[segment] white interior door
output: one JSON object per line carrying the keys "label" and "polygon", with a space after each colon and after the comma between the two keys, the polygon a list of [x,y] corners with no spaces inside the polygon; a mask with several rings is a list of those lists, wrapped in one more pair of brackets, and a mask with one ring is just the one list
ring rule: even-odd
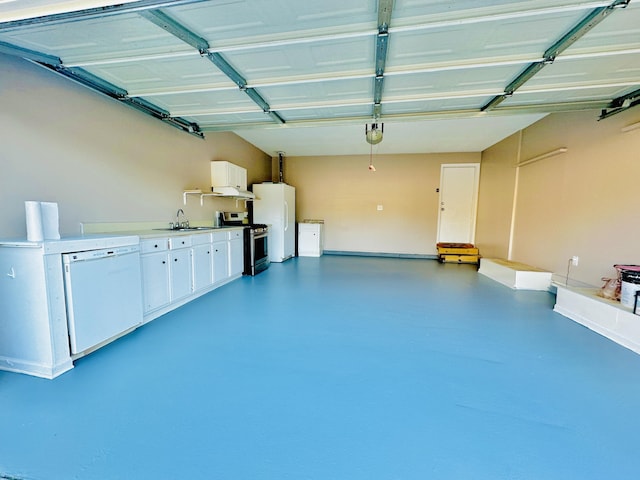
{"label": "white interior door", "polygon": [[441,168],[440,195],[438,225],[438,242],[467,243],[474,243],[480,164],[443,164]]}

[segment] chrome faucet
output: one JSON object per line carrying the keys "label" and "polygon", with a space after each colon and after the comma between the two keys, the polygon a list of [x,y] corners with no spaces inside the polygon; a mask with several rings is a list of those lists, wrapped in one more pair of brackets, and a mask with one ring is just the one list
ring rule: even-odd
{"label": "chrome faucet", "polygon": [[185,215],[185,214],[182,208],[179,208],[176,214],[176,217],[175,228],[188,228],[189,224],[187,220],[183,220],[182,224],[180,221],[180,215],[182,215],[183,219],[184,219]]}

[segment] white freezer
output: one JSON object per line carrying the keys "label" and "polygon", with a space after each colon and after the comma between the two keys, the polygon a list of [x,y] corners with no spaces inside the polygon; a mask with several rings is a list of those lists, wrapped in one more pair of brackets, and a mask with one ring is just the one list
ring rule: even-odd
{"label": "white freezer", "polygon": [[270,262],[282,262],[294,256],[295,250],[295,187],[282,183],[262,183],[253,185],[253,192],[256,196],[253,205],[253,223],[269,224],[269,241],[268,246]]}

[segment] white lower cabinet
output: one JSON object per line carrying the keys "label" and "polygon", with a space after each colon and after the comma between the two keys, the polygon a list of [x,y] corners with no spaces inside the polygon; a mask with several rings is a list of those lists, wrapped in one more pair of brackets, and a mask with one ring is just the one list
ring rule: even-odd
{"label": "white lower cabinet", "polygon": [[191,253],[190,249],[185,248],[181,249],[170,251],[170,269],[171,291],[171,302],[182,299],[192,293],[192,281],[191,258]]}
{"label": "white lower cabinet", "polygon": [[170,302],[169,260],[168,251],[141,255],[142,276],[143,288],[143,313],[145,314],[161,307],[168,305]]}
{"label": "white lower cabinet", "polygon": [[209,287],[213,284],[213,266],[212,243],[207,243],[202,245],[194,245],[192,249],[193,288],[193,292]]}
{"label": "white lower cabinet", "polygon": [[305,256],[318,257],[323,254],[323,224],[318,222],[309,223],[305,222],[298,223],[298,256]]}
{"label": "white lower cabinet", "polygon": [[140,241],[142,276],[143,302],[143,315],[170,304],[171,299],[170,295],[170,280],[168,242],[168,238],[158,238],[148,239]]}
{"label": "white lower cabinet", "polygon": [[0,298],[2,307],[0,313],[0,370],[14,371],[51,379],[74,367],[70,354],[65,304],[63,266],[60,254],[45,254],[44,247],[30,247],[0,248]]}
{"label": "white lower cabinet", "polygon": [[175,301],[186,297],[192,293],[191,242],[191,236],[181,236],[171,238],[163,237],[141,240],[141,257],[143,292],[144,305],[143,312],[145,314],[169,305]]}
{"label": "white lower cabinet", "polygon": [[243,230],[235,231],[230,232],[229,251],[229,275],[232,277],[242,275],[244,268],[244,249]]}
{"label": "white lower cabinet", "polygon": [[243,274],[243,244],[242,229],[187,235],[178,235],[167,237],[147,238],[140,240],[141,250],[142,274],[144,304],[144,318],[147,322]]}
{"label": "white lower cabinet", "polygon": [[219,241],[212,244],[213,252],[213,279],[215,284],[221,283],[229,278],[229,256],[228,251],[229,249],[227,240],[223,241]]}
{"label": "white lower cabinet", "polygon": [[171,303],[182,299],[192,294],[192,271],[191,256],[192,236],[177,236],[175,237],[170,237],[168,242],[170,253],[170,271],[171,293]]}

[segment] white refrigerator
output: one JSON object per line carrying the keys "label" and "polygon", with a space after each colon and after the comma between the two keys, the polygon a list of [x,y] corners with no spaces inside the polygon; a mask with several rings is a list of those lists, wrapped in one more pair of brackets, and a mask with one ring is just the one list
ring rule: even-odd
{"label": "white refrigerator", "polygon": [[253,202],[253,223],[265,224],[269,225],[268,250],[270,262],[282,262],[294,256],[295,250],[295,187],[282,183],[269,183],[253,184],[253,192],[256,197]]}

